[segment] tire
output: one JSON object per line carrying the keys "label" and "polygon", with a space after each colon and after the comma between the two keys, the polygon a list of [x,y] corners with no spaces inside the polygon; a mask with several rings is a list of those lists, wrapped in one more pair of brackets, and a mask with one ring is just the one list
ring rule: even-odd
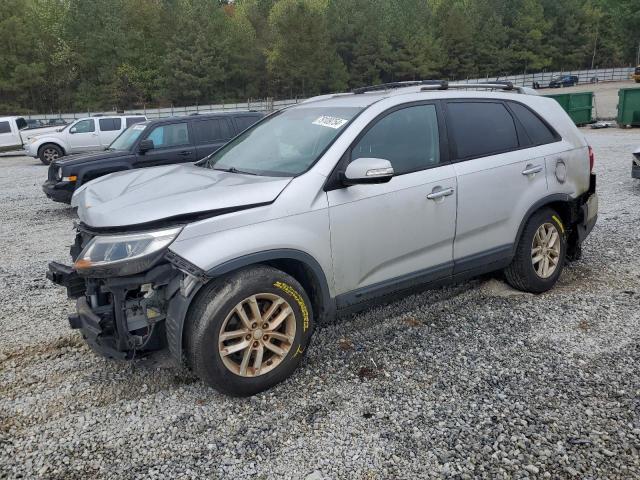
{"label": "tire", "polygon": [[[302,287],[295,279],[281,271],[267,266],[255,266],[240,270],[208,285],[198,295],[187,316],[185,328],[185,348],[188,367],[208,385],[223,393],[235,396],[250,396],[273,387],[290,376],[299,365],[308,346],[314,329],[313,314],[308,296]],[[222,330],[226,333],[232,332],[233,338],[221,339]],[[259,309],[260,320],[255,323],[256,315],[254,306]],[[274,330],[270,329],[280,318],[285,318]],[[256,367],[260,350],[262,362]],[[271,350],[273,346],[280,350],[280,355]],[[243,321],[238,308],[246,315]],[[280,339],[286,336],[293,340]],[[250,358],[245,362],[246,354]]]}
{"label": "tire", "polygon": [[[516,289],[532,293],[541,293],[549,290],[555,285],[563,269],[567,248],[565,229],[559,214],[550,208],[543,208],[533,214],[526,224],[516,249],[516,252],[511,264],[505,269],[505,277],[508,283]],[[541,235],[536,236],[537,232],[550,232],[546,245]],[[544,268],[545,256],[548,257],[547,269]],[[556,242],[552,242],[554,234],[558,236]],[[534,260],[540,258],[541,255],[543,259],[534,264]]]}
{"label": "tire", "polygon": [[53,161],[58,158],[62,157],[64,154],[63,150],[57,145],[52,143],[41,145],[38,151],[38,157],[44,165],[49,165]]}

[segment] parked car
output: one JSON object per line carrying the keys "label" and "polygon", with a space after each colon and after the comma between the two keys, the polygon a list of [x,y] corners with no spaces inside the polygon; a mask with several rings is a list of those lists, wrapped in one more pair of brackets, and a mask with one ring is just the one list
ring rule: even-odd
{"label": "parked car", "polygon": [[640,83],[640,65],[636,66],[638,67],[635,67],[634,71],[631,75],[631,79],[635,81],[636,83]]}
{"label": "parked car", "polygon": [[69,203],[75,190],[90,180],[118,171],[178,163],[194,162],[206,156],[223,145],[238,133],[262,118],[263,114],[256,112],[238,112],[213,114],[183,117],[175,117],[138,123],[130,127],[114,140],[105,151],[60,158],[50,164],[47,181],[43,184],[43,190],[50,199],[60,202]]}
{"label": "parked car", "polygon": [[54,160],[63,156],[83,152],[104,150],[118,135],[128,127],[134,124],[145,121],[146,117],[137,115],[135,116],[119,116],[91,117],[79,119],[63,128],[50,131],[45,134],[35,136],[25,143],[25,149],[28,155],[41,160],[43,164],[48,165]]}
{"label": "parked car", "polygon": [[51,262],[48,277],[66,288],[69,297],[77,299],[77,313],[70,317],[70,327],[80,330],[92,350],[109,357],[126,358],[167,347],[178,363],[183,362],[210,385],[227,394],[250,395],[273,386],[293,373],[307,350],[314,328],[323,319],[358,310],[420,288],[434,287],[500,269],[514,288],[533,293],[545,292],[555,285],[566,261],[580,257],[582,243],[595,224],[598,208],[592,150],[558,102],[506,84],[490,84],[494,92],[457,91],[488,86],[426,81],[358,89],[352,93],[318,97],[270,115],[197,164],[163,166],[109,175],[79,187],[73,198],[80,221],[71,254],[73,266]]}
{"label": "parked car", "polygon": [[34,129],[47,127],[47,124],[43,121],[39,119],[26,119],[27,127],[29,129]]}
{"label": "parked car", "polygon": [[52,118],[47,120],[47,125],[50,126],[62,127],[67,126],[68,122],[61,118]]}
{"label": "parked car", "polygon": [[22,149],[23,145],[23,140],[21,132],[27,128],[27,121],[22,117],[0,117],[0,152],[15,151]]}
{"label": "parked car", "polygon": [[580,82],[578,76],[572,75],[563,75],[557,76],[552,78],[549,84],[549,88],[571,87],[576,85]]}
{"label": "parked car", "polygon": [[640,179],[640,147],[639,147],[633,152],[632,165],[632,178],[635,178]]}

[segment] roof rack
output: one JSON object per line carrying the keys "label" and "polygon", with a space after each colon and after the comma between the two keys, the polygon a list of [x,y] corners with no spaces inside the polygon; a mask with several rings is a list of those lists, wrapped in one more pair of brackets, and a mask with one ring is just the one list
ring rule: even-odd
{"label": "roof rack", "polygon": [[355,94],[362,94],[368,92],[415,86],[421,86],[420,91],[443,90],[454,89],[479,88],[508,91],[514,91],[525,94],[531,93],[527,88],[514,86],[512,82],[508,81],[499,81],[479,83],[451,83],[445,80],[420,80],[418,81],[411,81],[395,82],[357,88],[351,91]]}
{"label": "roof rack", "polygon": [[410,81],[394,82],[375,85],[356,88],[352,90],[352,93],[357,94],[361,94],[372,91],[376,91],[407,87],[424,85],[438,87],[441,89],[446,89],[447,81],[439,80],[420,80],[416,81]]}

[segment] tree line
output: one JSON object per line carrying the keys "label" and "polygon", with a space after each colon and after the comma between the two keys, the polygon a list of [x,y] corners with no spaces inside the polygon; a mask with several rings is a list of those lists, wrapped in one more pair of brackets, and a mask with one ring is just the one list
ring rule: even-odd
{"label": "tree line", "polygon": [[148,106],[190,105],[264,97],[289,98],[343,90],[376,83],[429,78],[457,79],[542,71],[630,65],[635,62],[640,42],[640,0],[190,0],[0,0],[0,113],[90,111]]}

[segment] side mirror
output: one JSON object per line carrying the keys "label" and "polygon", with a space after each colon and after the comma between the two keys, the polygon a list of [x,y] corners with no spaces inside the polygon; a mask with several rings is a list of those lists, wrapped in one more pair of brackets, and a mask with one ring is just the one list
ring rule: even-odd
{"label": "side mirror", "polygon": [[138,149],[140,153],[144,153],[150,150],[154,149],[154,143],[152,139],[145,139],[140,142]]}
{"label": "side mirror", "polygon": [[390,181],[394,174],[392,164],[388,160],[377,158],[358,158],[350,163],[345,170],[343,183],[347,185],[385,183]]}
{"label": "side mirror", "polygon": [[70,134],[75,134],[77,130],[75,126],[73,127],[71,127],[69,131]]}

